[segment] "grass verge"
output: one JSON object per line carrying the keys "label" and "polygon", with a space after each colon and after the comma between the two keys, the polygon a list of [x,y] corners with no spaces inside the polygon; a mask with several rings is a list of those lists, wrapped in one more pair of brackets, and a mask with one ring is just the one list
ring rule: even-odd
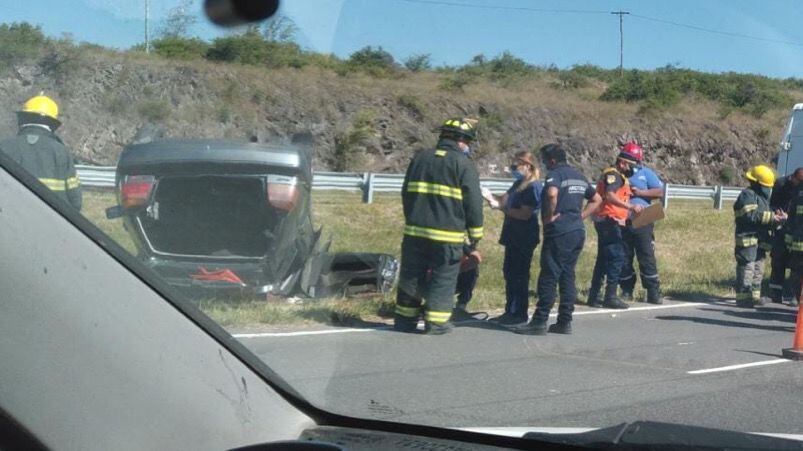
{"label": "grass verge", "polygon": [[[697,300],[711,297],[732,295],[733,263],[733,216],[729,205],[717,211],[707,202],[673,201],[665,219],[656,225],[656,247],[663,292],[674,299]],[[322,300],[297,299],[288,301],[200,299],[195,300],[203,311],[223,326],[237,329],[257,326],[314,323],[348,325],[387,320],[391,315],[395,294]],[[360,251],[389,253],[398,256],[403,220],[400,202],[397,195],[379,195],[373,204],[363,204],[357,193],[326,193],[314,192],[313,197],[313,212],[315,223],[324,228],[324,234],[331,237],[333,251]],[[486,237],[480,245],[484,259],[471,308],[475,310],[495,310],[504,307],[504,282],[502,275],[503,248],[496,243],[501,230],[502,216],[498,211],[486,210]],[[134,252],[133,243],[123,228],[121,220],[106,220],[104,209],[117,203],[111,192],[85,192],[85,215],[129,251]],[[589,225],[585,247],[577,267],[577,283],[580,300],[585,300],[596,254],[596,235]],[[535,290],[535,282],[539,269],[538,246],[531,270],[531,289]]]}

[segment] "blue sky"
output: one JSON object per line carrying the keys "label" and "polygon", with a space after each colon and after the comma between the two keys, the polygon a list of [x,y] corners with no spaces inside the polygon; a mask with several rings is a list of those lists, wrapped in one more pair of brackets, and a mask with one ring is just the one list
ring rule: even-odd
{"label": "blue sky", "polygon": [[[803,3],[798,0],[614,0],[447,0],[424,3],[430,0],[295,0],[283,3],[282,12],[296,22],[300,29],[298,40],[305,48],[345,56],[366,45],[380,45],[401,60],[413,54],[428,53],[435,64],[462,65],[478,54],[493,56],[507,50],[533,64],[568,67],[574,64],[590,63],[606,67],[617,67],[619,60],[619,21],[608,11],[623,10],[631,12],[624,24],[625,67],[649,69],[671,64],[712,72],[732,71],[758,73],[776,77],[803,77]],[[76,39],[114,47],[125,48],[142,41],[144,32],[144,0],[0,0],[3,22],[26,20],[41,25],[46,33],[57,36],[66,32]],[[159,22],[180,0],[150,0],[152,31],[158,28]],[[202,18],[191,32],[208,40],[228,32],[215,29]],[[713,33],[655,21],[651,19],[756,37],[761,39],[797,43],[792,45]],[[194,7],[200,15],[201,0],[195,0]],[[548,12],[542,10],[574,10],[579,12]]]}

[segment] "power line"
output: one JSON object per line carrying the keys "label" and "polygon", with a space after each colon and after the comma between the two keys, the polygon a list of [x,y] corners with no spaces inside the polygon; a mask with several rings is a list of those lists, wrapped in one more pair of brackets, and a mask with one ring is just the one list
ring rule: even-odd
{"label": "power line", "polygon": [[[408,3],[440,5],[480,9],[523,11],[550,13],[583,14],[607,14],[611,13],[610,11],[596,10],[550,9],[493,5],[483,4],[472,4],[441,0],[401,0]],[[741,33],[717,30],[690,24],[633,13],[629,15],[635,18],[693,30],[703,32],[770,43],[798,46],[803,47],[803,43],[792,41],[781,40],[749,35]]]}
{"label": "power line", "polygon": [[738,33],[711,29],[695,25],[686,24],[669,20],[651,17],[633,13],[630,16],[641,19],[675,26],[694,30],[704,32],[721,35],[748,39],[765,42],[774,43],[797,46],[803,46],[803,43],[766,38]]}
{"label": "power line", "polygon": [[589,14],[608,14],[609,11],[597,10],[584,10],[562,9],[548,9],[524,7],[472,4],[435,0],[401,0],[408,3],[429,4],[481,9],[505,10],[520,11],[551,13]]}

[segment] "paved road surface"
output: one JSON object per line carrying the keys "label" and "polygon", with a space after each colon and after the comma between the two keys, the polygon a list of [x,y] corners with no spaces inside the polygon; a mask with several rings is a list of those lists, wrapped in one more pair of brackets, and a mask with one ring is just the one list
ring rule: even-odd
{"label": "paved road surface", "polygon": [[237,336],[313,403],[343,414],[453,427],[528,426],[537,427],[602,427],[633,420],[654,420],[756,432],[803,433],[803,363],[781,360],[781,349],[791,345],[796,310],[776,303],[753,311],[736,308],[731,301],[695,304],[679,303],[660,306],[641,305],[626,312],[592,310],[575,316],[574,335],[519,336],[483,322],[461,323],[452,334],[436,337],[396,333],[386,329],[324,329]]}

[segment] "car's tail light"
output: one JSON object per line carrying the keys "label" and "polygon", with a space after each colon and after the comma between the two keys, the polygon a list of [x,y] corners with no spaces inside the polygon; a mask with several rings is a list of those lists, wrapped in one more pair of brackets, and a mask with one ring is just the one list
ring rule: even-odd
{"label": "car's tail light", "polygon": [[298,201],[299,195],[299,191],[297,185],[298,181],[296,177],[268,175],[267,192],[268,203],[274,208],[288,212],[294,209]]}
{"label": "car's tail light", "polygon": [[139,207],[147,203],[149,197],[155,183],[155,177],[150,175],[136,175],[134,176],[125,176],[121,184],[120,190],[121,196],[121,205],[125,208]]}

